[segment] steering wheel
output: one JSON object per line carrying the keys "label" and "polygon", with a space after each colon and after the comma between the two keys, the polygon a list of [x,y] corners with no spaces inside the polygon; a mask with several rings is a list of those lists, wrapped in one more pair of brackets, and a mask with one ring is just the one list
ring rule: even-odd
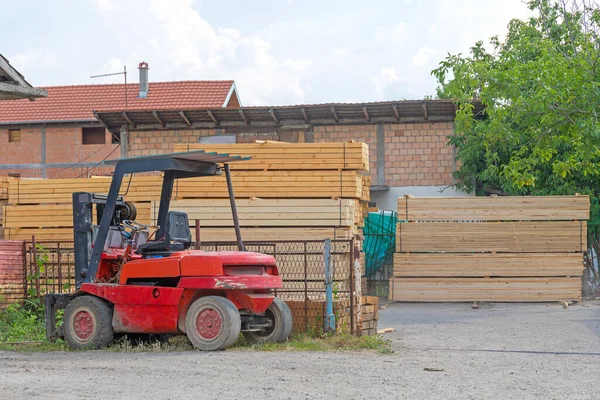
{"label": "steering wheel", "polygon": [[148,226],[140,223],[134,220],[123,220],[121,223],[126,227],[131,229],[133,231],[147,231],[149,230]]}

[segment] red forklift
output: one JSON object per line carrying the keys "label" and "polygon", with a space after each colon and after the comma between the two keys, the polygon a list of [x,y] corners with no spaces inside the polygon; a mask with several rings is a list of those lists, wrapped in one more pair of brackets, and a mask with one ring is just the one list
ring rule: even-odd
{"label": "red forklift", "polygon": [[[199,151],[115,160],[104,162],[115,167],[108,195],[81,192],[73,193],[74,250],[76,281],[76,291],[71,294],[45,294],[46,332],[48,339],[62,338],[74,349],[99,349],[108,346],[118,334],[155,336],[185,334],[196,348],[208,351],[225,349],[234,344],[241,332],[250,343],[279,342],[286,341],[292,331],[292,317],[289,307],[272,292],[283,287],[274,256],[246,251],[242,240],[228,163],[250,159],[224,154]],[[210,252],[191,250],[192,240],[187,214],[169,210],[175,179],[218,175],[225,172],[239,251]],[[136,207],[125,199],[134,173],[162,172],[163,179],[156,228],[136,222]],[[63,325],[56,327],[56,312],[64,308]],[[119,194],[126,175],[130,178],[124,196]],[[95,214],[98,225],[93,224]]]}

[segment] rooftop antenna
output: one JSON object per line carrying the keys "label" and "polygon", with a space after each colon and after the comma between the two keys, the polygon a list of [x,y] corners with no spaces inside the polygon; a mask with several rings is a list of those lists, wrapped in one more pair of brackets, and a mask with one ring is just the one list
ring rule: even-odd
{"label": "rooftop antenna", "polygon": [[96,78],[112,76],[120,75],[124,75],[125,91],[125,111],[129,110],[128,109],[128,101],[127,80],[127,72],[125,64],[123,67],[123,72],[110,73],[106,74],[102,74],[98,75],[90,76],[90,78]]}

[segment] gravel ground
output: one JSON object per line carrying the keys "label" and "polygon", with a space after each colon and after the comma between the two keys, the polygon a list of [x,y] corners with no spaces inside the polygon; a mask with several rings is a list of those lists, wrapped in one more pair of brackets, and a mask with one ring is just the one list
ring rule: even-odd
{"label": "gravel ground", "polygon": [[364,352],[262,352],[239,350],[214,353],[189,352],[175,353],[56,352],[31,354],[0,351],[0,399],[44,398],[49,399],[93,398],[162,399],[212,398],[219,399],[264,398],[269,399],[338,398],[342,399],[383,398],[439,399],[600,399],[600,302],[587,302],[564,309],[558,304],[485,304],[476,310],[465,304],[392,304],[380,312],[380,328],[395,327],[397,332],[385,335],[393,342],[395,354],[387,355]]}

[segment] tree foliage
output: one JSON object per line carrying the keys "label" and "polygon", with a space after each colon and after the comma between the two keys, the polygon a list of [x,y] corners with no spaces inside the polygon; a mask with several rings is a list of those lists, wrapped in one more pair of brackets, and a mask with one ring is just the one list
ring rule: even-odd
{"label": "tree foliage", "polygon": [[[497,190],[515,195],[590,194],[593,199],[593,214],[597,214],[600,189],[600,124],[599,117],[600,95],[600,9],[592,0],[534,0],[527,2],[533,15],[527,22],[515,19],[510,22],[507,36],[502,43],[497,37],[491,38],[488,48],[481,41],[475,44],[468,55],[448,55],[432,73],[439,81],[438,96],[456,99],[458,105],[454,136],[449,141],[457,147],[457,157],[461,165],[456,175],[460,188],[481,192]],[[479,99],[485,107],[485,115],[476,115],[472,99]]]}

